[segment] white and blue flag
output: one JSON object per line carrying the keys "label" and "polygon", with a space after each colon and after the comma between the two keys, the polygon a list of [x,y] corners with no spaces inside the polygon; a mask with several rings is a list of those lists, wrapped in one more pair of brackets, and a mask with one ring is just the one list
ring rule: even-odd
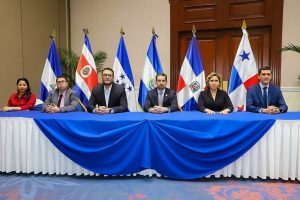
{"label": "white and blue flag", "polygon": [[187,111],[198,110],[198,99],[200,92],[206,87],[205,80],[205,76],[204,69],[199,52],[198,48],[195,34],[194,33],[187,52],[182,65],[178,81],[177,92],[177,97],[179,106],[183,111]]}
{"label": "white and blue flag", "polygon": [[246,27],[242,29],[243,35],[240,42],[232,67],[228,90],[229,96],[231,100],[234,107],[234,111],[246,111],[246,96],[248,88],[258,83],[258,72],[256,63],[254,55],[251,48]]}
{"label": "white and blue flag", "polygon": [[126,93],[128,104],[128,108],[130,112],[134,112],[137,111],[136,97],[135,94],[134,81],[129,60],[126,47],[124,40],[123,35],[121,35],[116,56],[115,59],[113,67],[114,73],[114,81],[118,84],[120,84],[124,86]]}
{"label": "white and blue flag", "polygon": [[138,101],[141,108],[141,110],[144,106],[147,94],[148,91],[155,88],[156,87],[156,83],[155,78],[158,73],[163,73],[162,67],[160,61],[156,46],[156,41],[157,35],[153,34],[148,50],[145,62],[141,80],[140,83]]}
{"label": "white and blue flag", "polygon": [[62,73],[60,65],[60,60],[57,51],[54,38],[53,38],[51,43],[49,52],[44,67],[41,79],[40,94],[40,99],[43,101],[45,101],[48,95],[48,92],[51,90],[56,88],[56,78],[61,75],[62,75]]}

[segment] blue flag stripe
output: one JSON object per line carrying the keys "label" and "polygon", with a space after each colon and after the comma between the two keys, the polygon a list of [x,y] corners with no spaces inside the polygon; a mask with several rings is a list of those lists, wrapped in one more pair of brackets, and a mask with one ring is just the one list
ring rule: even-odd
{"label": "blue flag stripe", "polygon": [[123,37],[121,37],[120,40],[118,49],[117,53],[117,57],[122,67],[128,78],[131,82],[134,87],[134,81],[133,77],[129,60],[125,43]]}
{"label": "blue flag stripe", "polygon": [[193,36],[192,39],[191,43],[187,52],[187,54],[186,56],[189,61],[190,64],[196,76],[198,76],[204,69],[198,49],[196,38],[197,37]]}
{"label": "blue flag stripe", "polygon": [[228,93],[230,93],[234,91],[234,90],[242,84],[243,84],[243,83],[239,75],[238,71],[237,71],[235,66],[233,65],[232,67],[230,79],[229,83],[231,84],[229,84]]}
{"label": "blue flag stripe", "polygon": [[152,65],[154,69],[157,73],[161,73],[163,72],[159,56],[157,51],[156,44],[156,35],[153,35],[151,41],[147,54],[148,58]]}

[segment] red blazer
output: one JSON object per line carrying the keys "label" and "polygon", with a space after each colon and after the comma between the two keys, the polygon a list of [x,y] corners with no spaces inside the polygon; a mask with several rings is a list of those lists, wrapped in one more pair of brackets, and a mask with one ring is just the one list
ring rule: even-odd
{"label": "red blazer", "polygon": [[24,96],[20,98],[18,97],[18,93],[13,93],[10,97],[8,101],[8,102],[7,106],[12,107],[21,107],[21,110],[33,110],[33,108],[35,104],[36,100],[36,96],[33,94],[32,93],[28,101],[26,101],[27,97],[25,96]]}

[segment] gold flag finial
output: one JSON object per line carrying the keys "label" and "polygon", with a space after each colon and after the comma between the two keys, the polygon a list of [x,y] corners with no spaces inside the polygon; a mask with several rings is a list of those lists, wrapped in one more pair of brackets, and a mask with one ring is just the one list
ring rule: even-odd
{"label": "gold flag finial", "polygon": [[56,33],[54,29],[53,29],[49,36],[51,38],[55,39],[56,37]]}
{"label": "gold flag finial", "polygon": [[195,24],[194,26],[193,24],[192,32],[195,37],[196,31]]}
{"label": "gold flag finial", "polygon": [[83,28],[83,31],[86,36],[89,32],[88,28]]}
{"label": "gold flag finial", "polygon": [[152,29],[152,34],[157,34],[155,32],[154,25]]}
{"label": "gold flag finial", "polygon": [[243,20],[242,26],[241,29],[246,29],[247,27],[246,20]]}
{"label": "gold flag finial", "polygon": [[121,27],[120,34],[123,35],[125,34],[123,27]]}

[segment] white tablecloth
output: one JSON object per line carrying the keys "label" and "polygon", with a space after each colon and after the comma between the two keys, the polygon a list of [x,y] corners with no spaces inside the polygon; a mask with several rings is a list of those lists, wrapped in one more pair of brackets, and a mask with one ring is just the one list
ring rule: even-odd
{"label": "white tablecloth", "polygon": [[[40,173],[45,174],[92,175],[96,174],[92,172],[84,169],[72,161],[59,151],[38,128],[33,119],[27,118],[0,118],[0,168],[1,172],[32,173],[36,174]],[[218,171],[213,174],[216,177],[232,177],[230,176],[249,178],[249,177],[266,179],[268,177],[272,179],[296,180],[300,180],[300,121],[286,120],[277,120],[273,127],[268,131],[260,141],[251,148],[248,152],[233,163]],[[153,174],[160,176],[155,170],[147,169],[136,174],[153,176]]]}

